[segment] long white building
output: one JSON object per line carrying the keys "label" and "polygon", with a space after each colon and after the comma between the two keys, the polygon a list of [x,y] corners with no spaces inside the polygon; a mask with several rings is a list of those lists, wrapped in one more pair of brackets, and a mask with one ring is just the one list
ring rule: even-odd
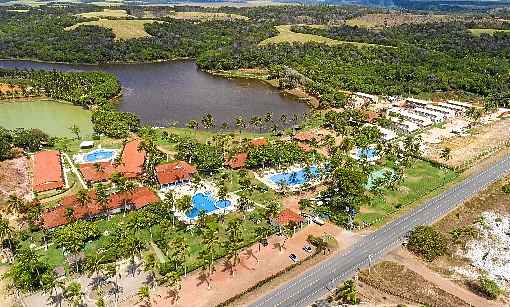
{"label": "long white building", "polygon": [[473,107],[473,105],[469,103],[466,103],[453,100],[447,100],[447,103],[453,105],[455,105],[461,107],[465,109],[469,109]]}
{"label": "long white building", "polygon": [[447,118],[451,118],[456,116],[456,111],[440,106],[430,104],[432,105],[428,105],[424,108],[433,111],[438,112],[442,114]]}
{"label": "long white building", "polygon": [[416,124],[420,127],[427,127],[433,124],[432,120],[430,118],[419,115],[398,107],[388,109],[388,113],[390,116],[393,112],[394,113],[408,121],[412,122]]}
{"label": "long white building", "polygon": [[412,122],[406,121],[402,121],[397,118],[393,117],[391,117],[392,124],[395,129],[399,130],[405,133],[410,133],[414,132],[419,129],[419,126],[416,124]]}
{"label": "long white building", "polygon": [[444,121],[445,120],[445,116],[442,113],[428,109],[422,108],[414,108],[412,111],[417,114],[430,119],[435,123],[439,123]]}
{"label": "long white building", "polygon": [[405,102],[411,106],[418,107],[425,107],[431,103],[432,102],[424,100],[413,98],[406,98]]}
{"label": "long white building", "polygon": [[454,111],[456,115],[459,115],[465,112],[465,108],[452,104],[447,103],[443,102],[439,102],[438,104],[437,102],[437,106]]}

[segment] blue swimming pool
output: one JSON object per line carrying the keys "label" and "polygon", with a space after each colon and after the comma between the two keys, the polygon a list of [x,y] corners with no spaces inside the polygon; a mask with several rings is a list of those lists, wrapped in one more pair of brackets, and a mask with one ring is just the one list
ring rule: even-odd
{"label": "blue swimming pool", "polygon": [[364,158],[369,160],[372,159],[379,157],[377,155],[378,153],[376,149],[374,148],[357,148],[355,154],[358,159]]}
{"label": "blue swimming pool", "polygon": [[[268,179],[275,184],[279,185],[282,181],[291,186],[302,185],[312,178],[307,178],[306,173],[304,168],[298,170],[291,172],[287,172],[277,173],[269,176]],[[317,177],[319,174],[319,170],[317,166],[310,166],[310,175],[313,177]]]}
{"label": "blue swimming pool", "polygon": [[113,159],[114,156],[116,151],[115,150],[103,149],[98,149],[90,152],[84,155],[83,159],[86,163],[87,162],[93,163],[99,161],[104,161]]}
{"label": "blue swimming pool", "polygon": [[189,219],[194,219],[198,216],[201,211],[203,211],[208,214],[217,210],[229,207],[231,204],[231,200],[217,200],[212,197],[211,193],[196,193],[192,198],[193,208],[186,214]]}

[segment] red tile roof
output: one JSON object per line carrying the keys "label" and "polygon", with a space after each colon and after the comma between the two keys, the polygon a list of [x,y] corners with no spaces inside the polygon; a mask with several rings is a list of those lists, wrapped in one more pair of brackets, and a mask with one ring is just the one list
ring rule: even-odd
{"label": "red tile roof", "polygon": [[[48,229],[61,226],[67,224],[68,222],[66,215],[66,208],[74,208],[73,214],[75,219],[80,219],[85,218],[88,216],[95,216],[105,212],[102,205],[96,202],[96,196],[95,191],[91,190],[88,193],[90,200],[88,203],[83,206],[78,202],[76,195],[68,196],[62,199],[60,206],[47,212],[42,215],[43,226]],[[159,199],[155,193],[146,187],[138,187],[131,193],[124,192],[112,194],[106,207],[110,210],[120,208],[125,204],[132,204],[137,210],[151,203],[159,201]]]}
{"label": "red tile roof", "polygon": [[116,170],[114,166],[109,162],[101,162],[97,164],[99,164],[101,169],[98,171],[94,163],[90,163],[80,164],[79,167],[80,171],[86,182],[92,183],[105,181],[109,180],[111,176]]}
{"label": "red tile roof", "polygon": [[318,138],[317,137],[314,133],[306,131],[307,132],[303,131],[304,132],[300,132],[294,135],[293,138],[299,141],[309,142],[310,141],[311,141]]}
{"label": "red tile roof", "polygon": [[191,165],[184,161],[177,161],[177,162],[162,164],[156,166],[156,174],[159,184],[171,184],[183,180],[189,180],[193,174],[197,171],[195,167]]}
{"label": "red tile roof", "polygon": [[36,192],[41,192],[64,187],[63,173],[62,168],[60,156],[60,152],[56,151],[42,151],[37,153],[33,157],[33,190]]}
{"label": "red tile roof", "polygon": [[235,155],[231,158],[232,159],[227,160],[225,164],[226,165],[233,169],[237,169],[242,168],[245,166],[246,161],[248,157],[248,154],[246,153],[239,153]]}
{"label": "red tile roof", "polygon": [[299,148],[300,148],[305,152],[309,152],[313,150],[313,148],[309,145],[305,143],[298,142],[298,144],[297,144]]}
{"label": "red tile roof", "polygon": [[372,123],[376,121],[381,115],[380,113],[372,111],[369,111],[365,112],[366,117],[366,121],[369,123]]}
{"label": "red tile roof", "polygon": [[253,146],[263,146],[268,145],[268,142],[266,138],[262,137],[259,138],[251,139],[250,144]]}
{"label": "red tile roof", "polygon": [[122,154],[121,161],[122,161],[117,169],[118,171],[128,178],[135,178],[139,176],[143,173],[143,167],[145,160],[145,151],[138,151],[138,147],[141,142],[141,139],[136,139],[127,143],[124,147]]}
{"label": "red tile roof", "polygon": [[290,223],[291,222],[299,223],[304,221],[303,217],[287,208],[286,208],[278,215],[277,220],[277,222],[281,225],[286,225]]}

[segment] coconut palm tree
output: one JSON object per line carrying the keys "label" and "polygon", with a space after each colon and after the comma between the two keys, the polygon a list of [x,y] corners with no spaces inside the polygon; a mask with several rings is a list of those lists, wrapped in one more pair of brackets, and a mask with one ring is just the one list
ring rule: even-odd
{"label": "coconut palm tree", "polygon": [[64,298],[70,305],[75,306],[81,306],[83,300],[84,294],[84,292],[83,292],[80,284],[76,282],[71,282],[69,285],[64,288],[63,295]]}
{"label": "coconut palm tree", "polygon": [[147,286],[143,286],[138,289],[137,294],[139,302],[143,302],[145,306],[151,306],[150,293],[150,288]]}
{"label": "coconut palm tree", "polygon": [[232,259],[232,276],[236,275],[235,274],[235,267],[238,263],[240,250],[242,248],[243,238],[243,230],[242,223],[238,218],[231,220],[225,230],[227,235],[227,239],[224,243],[224,247],[227,251],[227,255]]}
{"label": "coconut palm tree", "polygon": [[239,128],[239,134],[241,134],[242,130],[242,129],[246,128],[246,123],[243,117],[241,116],[237,116],[239,117],[235,118],[235,126],[238,130]]}
{"label": "coconut palm tree", "polygon": [[9,223],[9,222],[6,218],[0,217],[0,237],[3,243],[3,240],[7,239],[9,243],[9,247],[12,251],[11,241],[11,237],[13,230]]}
{"label": "coconut palm tree", "polygon": [[105,185],[104,185],[100,183],[96,185],[95,195],[96,201],[107,215],[109,220],[109,213],[110,215],[108,203],[109,205],[110,196]]}
{"label": "coconut palm tree", "polygon": [[189,212],[193,207],[191,196],[187,195],[184,195],[184,196],[176,200],[175,205],[176,209],[184,213],[185,214]]}

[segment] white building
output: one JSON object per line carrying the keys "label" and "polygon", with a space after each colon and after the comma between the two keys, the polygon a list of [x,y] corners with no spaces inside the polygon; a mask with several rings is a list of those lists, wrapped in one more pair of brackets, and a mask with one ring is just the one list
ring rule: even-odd
{"label": "white building", "polygon": [[451,100],[447,100],[447,102],[448,104],[458,106],[464,108],[465,110],[469,109],[473,107],[473,105],[469,103],[467,103]]}
{"label": "white building", "polygon": [[437,102],[437,106],[446,109],[451,110],[455,112],[455,115],[459,115],[463,113],[465,110],[464,108],[459,106],[443,102],[439,102],[438,104]]}
{"label": "white building", "polygon": [[365,99],[369,100],[374,103],[378,103],[379,101],[379,97],[375,95],[372,95],[360,92],[355,92],[354,95],[358,96]]}
{"label": "white building", "polygon": [[383,134],[382,138],[387,141],[389,141],[397,137],[397,135],[394,131],[382,127],[367,123],[363,126],[372,126],[377,127],[379,131]]}
{"label": "white building", "polygon": [[430,101],[421,100],[421,99],[410,98],[406,98],[405,102],[410,105],[416,107],[424,107],[431,103]]}
{"label": "white building", "polygon": [[408,121],[412,122],[416,124],[420,127],[427,127],[431,125],[432,125],[432,121],[430,118],[418,115],[406,110],[401,108],[396,107],[394,108],[390,108],[387,113],[391,116],[392,113],[394,113]]}
{"label": "white building", "polygon": [[445,116],[441,113],[427,109],[423,108],[414,108],[413,111],[415,113],[422,116],[429,118],[435,123],[439,123],[444,121],[445,120]]}
{"label": "white building", "polygon": [[441,113],[442,114],[447,118],[452,118],[456,116],[456,111],[443,107],[435,105],[427,105],[425,108],[425,109]]}
{"label": "white building", "polygon": [[418,130],[419,129],[418,125],[412,122],[406,121],[401,121],[397,118],[393,117],[391,117],[391,119],[393,127],[398,130],[405,133],[412,133]]}

